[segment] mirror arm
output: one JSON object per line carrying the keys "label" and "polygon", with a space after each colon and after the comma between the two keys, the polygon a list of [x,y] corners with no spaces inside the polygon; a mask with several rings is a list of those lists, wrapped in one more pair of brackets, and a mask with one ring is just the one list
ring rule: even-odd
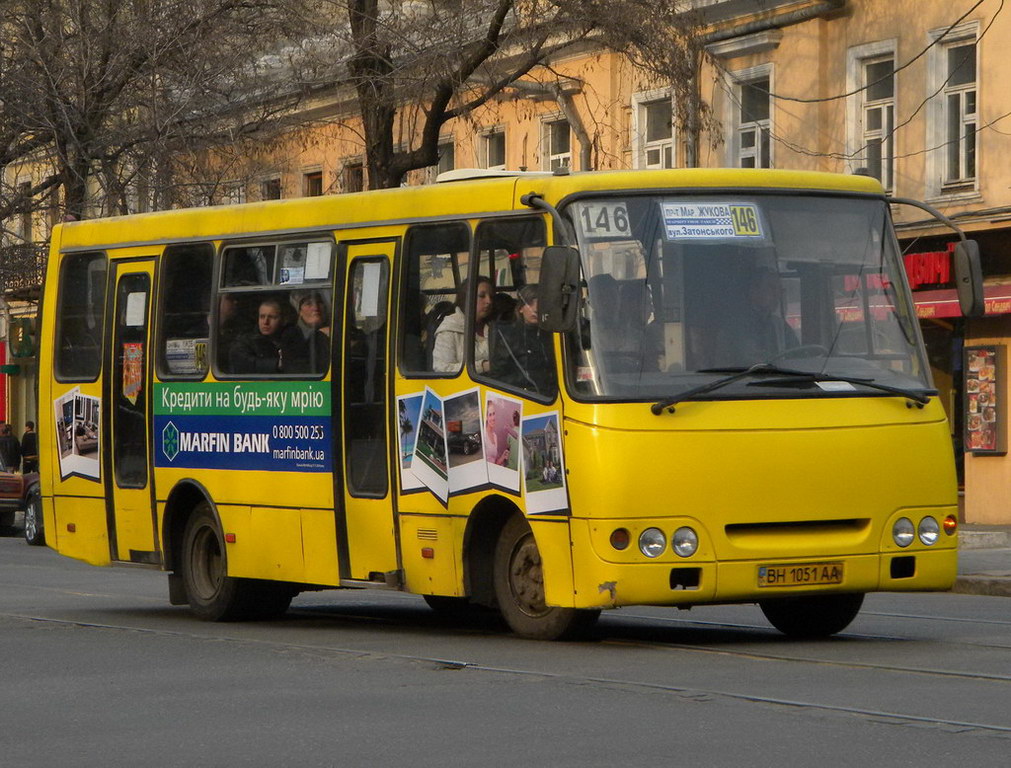
{"label": "mirror arm", "polygon": [[956,232],[962,241],[966,241],[967,237],[962,229],[950,219],[942,213],[933,207],[923,202],[914,199],[895,197],[887,197],[886,201],[891,204],[900,204],[913,206],[923,210]]}
{"label": "mirror arm", "polygon": [[543,199],[539,193],[526,193],[520,198],[520,202],[528,207],[540,209],[549,213],[553,220],[556,237],[559,241],[557,244],[576,247],[576,240],[572,228],[555,207]]}

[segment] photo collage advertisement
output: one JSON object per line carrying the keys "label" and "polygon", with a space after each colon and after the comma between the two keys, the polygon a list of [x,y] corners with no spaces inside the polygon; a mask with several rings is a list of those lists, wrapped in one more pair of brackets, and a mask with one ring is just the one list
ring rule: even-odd
{"label": "photo collage advertisement", "polygon": [[563,513],[568,507],[564,465],[561,447],[559,415],[557,411],[525,417],[521,400],[486,391],[482,402],[481,390],[475,388],[443,398],[427,388],[422,392],[398,397],[398,423],[401,485],[404,493],[429,491],[447,506],[449,496],[490,487],[524,498],[527,514]]}

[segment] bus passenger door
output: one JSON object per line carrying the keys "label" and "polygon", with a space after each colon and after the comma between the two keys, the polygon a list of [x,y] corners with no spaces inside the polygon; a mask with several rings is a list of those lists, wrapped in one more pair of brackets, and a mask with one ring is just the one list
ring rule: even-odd
{"label": "bus passenger door", "polygon": [[109,319],[110,327],[106,338],[113,340],[104,365],[103,411],[106,428],[103,433],[111,436],[111,443],[103,447],[103,470],[106,488],[107,517],[111,554],[113,561],[160,564],[149,451],[149,416],[151,385],[150,338],[151,298],[153,294],[155,263],[153,258],[115,263],[113,277],[115,288],[113,310]]}
{"label": "bus passenger door", "polygon": [[341,395],[343,474],[343,504],[338,506],[337,521],[340,570],[342,580],[392,583],[399,566],[397,534],[390,477],[389,338],[388,308],[391,265],[397,246],[396,240],[346,245],[343,338],[339,359],[343,364],[336,390]]}

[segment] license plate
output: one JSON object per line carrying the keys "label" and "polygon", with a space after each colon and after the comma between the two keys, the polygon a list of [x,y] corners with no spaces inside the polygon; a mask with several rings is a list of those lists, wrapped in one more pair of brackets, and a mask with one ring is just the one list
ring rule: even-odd
{"label": "license plate", "polygon": [[834,584],[841,584],[843,579],[843,562],[822,562],[817,563],[778,565],[763,565],[758,567],[758,587],[781,587]]}

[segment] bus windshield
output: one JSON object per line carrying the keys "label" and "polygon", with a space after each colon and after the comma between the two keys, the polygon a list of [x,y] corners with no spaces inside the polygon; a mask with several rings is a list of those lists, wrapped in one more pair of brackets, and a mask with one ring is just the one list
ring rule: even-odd
{"label": "bus windshield", "polygon": [[[577,231],[583,270],[579,325],[567,338],[568,377],[576,394],[590,398],[637,400],[674,397],[731,373],[757,366],[803,372],[813,376],[740,378],[708,395],[715,398],[795,397],[882,393],[872,385],[922,391],[933,387],[885,202],[881,199],[818,195],[720,193],[603,197],[574,201],[566,210]],[[830,381],[833,376],[857,381]]]}

